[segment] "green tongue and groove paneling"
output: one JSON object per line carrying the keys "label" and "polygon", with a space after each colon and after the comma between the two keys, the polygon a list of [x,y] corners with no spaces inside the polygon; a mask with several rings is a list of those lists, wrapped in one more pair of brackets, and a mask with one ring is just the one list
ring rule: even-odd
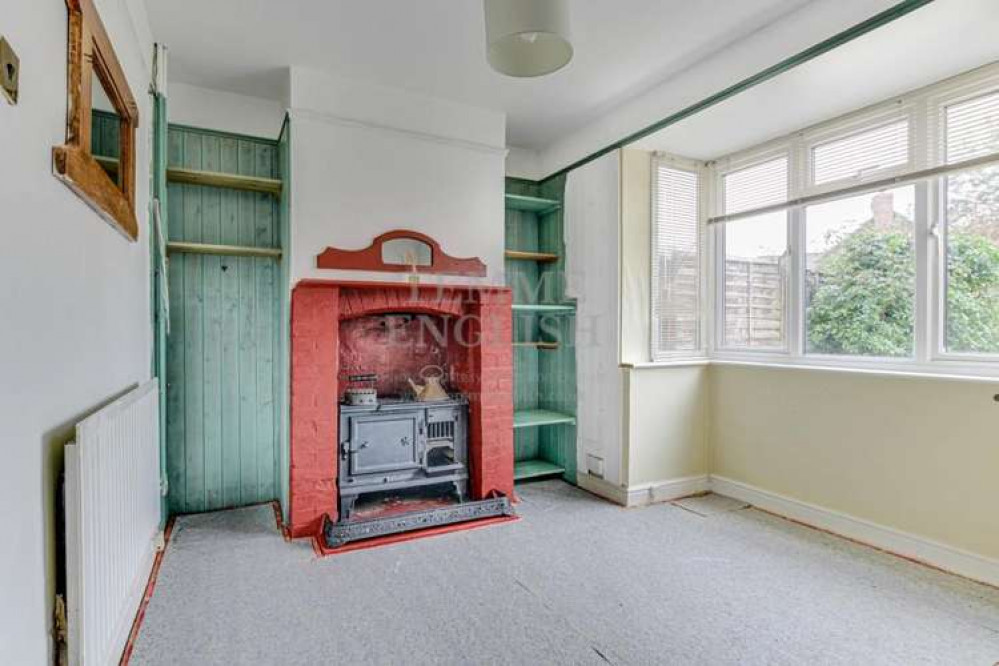
{"label": "green tongue and groove paneling", "polygon": [[[167,351],[167,466],[170,510],[175,513],[199,512],[278,499],[280,491],[280,393],[283,389],[280,373],[280,259],[271,258],[174,253],[169,256],[170,332]],[[208,186],[170,183],[168,187],[168,233],[170,241],[272,248],[280,247],[279,200],[274,195]],[[280,177],[277,142],[171,125],[168,138],[168,166],[214,172],[274,178]]]}
{"label": "green tongue and groove paneling", "polygon": [[[518,480],[558,476],[572,483],[576,483],[576,394],[574,337],[575,329],[574,303],[565,298],[565,253],[562,204],[564,188],[564,177],[541,184],[517,179],[507,178],[506,250],[556,255],[557,259],[543,258],[508,258],[505,264],[507,285],[513,289],[514,311],[514,342],[515,475]],[[560,310],[540,311],[516,306],[561,305]],[[540,348],[523,344],[532,342],[558,342],[558,348]]]}

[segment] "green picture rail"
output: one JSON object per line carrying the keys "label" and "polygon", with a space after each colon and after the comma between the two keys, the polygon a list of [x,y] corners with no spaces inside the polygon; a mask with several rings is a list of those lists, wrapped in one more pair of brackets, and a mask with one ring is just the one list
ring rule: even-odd
{"label": "green picture rail", "polygon": [[523,195],[509,194],[505,194],[505,205],[507,209],[536,213],[542,215],[561,209],[561,203],[557,200]]}
{"label": "green picture rail", "polygon": [[538,409],[531,409],[529,410],[520,410],[514,412],[514,429],[545,426],[550,425],[571,425],[575,424],[575,416],[550,410]]}

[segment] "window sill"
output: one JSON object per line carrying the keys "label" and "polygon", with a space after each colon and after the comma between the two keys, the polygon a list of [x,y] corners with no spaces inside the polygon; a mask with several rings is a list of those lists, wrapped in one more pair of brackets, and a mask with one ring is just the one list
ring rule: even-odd
{"label": "window sill", "polygon": [[894,364],[879,367],[873,364],[848,366],[841,363],[815,362],[803,362],[795,360],[757,359],[715,357],[710,359],[709,364],[724,366],[829,372],[915,379],[930,379],[987,383],[999,383],[999,368],[970,367],[966,364],[952,366],[950,362],[942,362],[931,367],[919,364],[902,365]]}
{"label": "window sill", "polygon": [[634,370],[659,369],[685,367],[707,366],[714,361],[706,357],[698,357],[686,359],[676,359],[657,361],[630,363],[620,363],[619,367],[623,369]]}

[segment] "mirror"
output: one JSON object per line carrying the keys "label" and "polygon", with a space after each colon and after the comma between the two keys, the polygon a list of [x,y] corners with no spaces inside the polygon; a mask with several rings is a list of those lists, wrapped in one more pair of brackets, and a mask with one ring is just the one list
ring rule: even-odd
{"label": "mirror", "polygon": [[120,169],[120,157],[121,153],[120,138],[121,117],[115,109],[100,77],[95,75],[92,79],[91,86],[91,154],[117,187],[121,188]]}
{"label": "mirror", "polygon": [[139,229],[135,208],[135,131],[138,126],[138,108],[121,65],[95,6],[91,0],[66,0],[69,17],[67,39],[67,124],[65,144],[53,148],[53,173],[115,229],[131,240],[137,240]]}
{"label": "mirror", "polygon": [[381,250],[382,262],[386,264],[410,266],[432,266],[432,249],[429,244],[413,238],[396,238],[383,242]]}

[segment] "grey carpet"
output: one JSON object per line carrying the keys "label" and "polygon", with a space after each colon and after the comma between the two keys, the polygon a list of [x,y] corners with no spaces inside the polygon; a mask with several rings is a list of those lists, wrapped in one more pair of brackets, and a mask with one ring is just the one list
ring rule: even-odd
{"label": "grey carpet", "polygon": [[708,517],[720,513],[749,508],[748,504],[739,500],[713,493],[689,497],[673,501],[673,504],[687,510],[704,517]]}
{"label": "grey carpet", "polygon": [[286,543],[277,534],[270,506],[179,518],[133,654],[132,664],[596,664],[866,664],[994,665],[999,659],[999,590],[950,576],[751,509],[714,512],[706,516],[669,504],[627,510],[608,504],[560,481],[521,486],[520,522],[320,559],[305,542]]}

